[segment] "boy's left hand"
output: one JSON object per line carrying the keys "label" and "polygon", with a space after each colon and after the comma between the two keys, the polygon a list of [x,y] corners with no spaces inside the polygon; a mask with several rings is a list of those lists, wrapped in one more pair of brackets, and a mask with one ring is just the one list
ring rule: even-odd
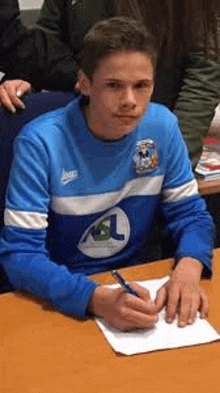
{"label": "boy's left hand", "polygon": [[175,319],[176,315],[178,315],[178,325],[182,327],[186,326],[188,324],[192,324],[198,311],[200,311],[200,317],[203,318],[207,316],[209,307],[208,298],[204,291],[200,288],[199,283],[203,267],[201,263],[193,258],[185,257],[180,260],[173,273],[169,281],[158,290],[155,301],[157,313],[166,305],[166,321],[170,323]]}

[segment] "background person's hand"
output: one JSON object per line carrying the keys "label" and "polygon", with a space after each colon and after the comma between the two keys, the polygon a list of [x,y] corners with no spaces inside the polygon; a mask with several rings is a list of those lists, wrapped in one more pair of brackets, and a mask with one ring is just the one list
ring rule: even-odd
{"label": "background person's hand", "polygon": [[203,318],[208,315],[208,308],[209,308],[207,295],[199,285],[202,269],[202,264],[198,261],[192,258],[183,258],[176,267],[172,275],[170,280],[166,283],[158,290],[155,302],[157,313],[166,305],[166,321],[171,324],[177,315],[178,317],[178,325],[182,327],[193,323],[194,320],[198,311],[200,311],[200,317]]}
{"label": "background person's hand", "polygon": [[74,90],[78,93],[80,93],[80,86],[78,80],[74,87]]}
{"label": "background person's hand", "polygon": [[12,113],[16,113],[16,108],[23,109],[26,107],[20,98],[26,93],[30,92],[31,90],[31,84],[28,82],[21,80],[17,79],[15,80],[8,80],[4,82],[0,85],[0,105],[3,105],[6,109]]}
{"label": "background person's hand", "polygon": [[122,331],[128,331],[138,329],[150,328],[154,327],[158,319],[158,316],[154,302],[151,300],[149,291],[135,283],[130,284],[138,293],[139,297],[129,294],[122,288],[113,289],[102,285],[96,288],[92,296],[89,308],[92,314],[100,316],[111,326]]}

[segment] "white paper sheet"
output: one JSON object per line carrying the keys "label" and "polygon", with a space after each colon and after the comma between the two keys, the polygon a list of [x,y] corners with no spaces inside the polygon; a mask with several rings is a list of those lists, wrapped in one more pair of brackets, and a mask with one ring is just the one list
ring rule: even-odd
{"label": "white paper sheet", "polygon": [[[110,327],[100,318],[96,318],[97,323],[109,343],[116,352],[126,355],[130,355],[158,350],[188,346],[199,344],[202,344],[214,341],[219,340],[220,336],[206,319],[200,319],[198,312],[196,319],[192,325],[188,325],[184,328],[178,327],[176,319],[173,323],[169,324],[165,322],[165,310],[162,310],[159,316],[159,319],[156,325],[153,329],[149,329],[131,332],[122,332]],[[150,291],[152,299],[154,299],[157,291],[169,278],[168,276],[161,279],[155,280],[142,281],[138,283]],[[116,283],[115,287],[118,286]]]}

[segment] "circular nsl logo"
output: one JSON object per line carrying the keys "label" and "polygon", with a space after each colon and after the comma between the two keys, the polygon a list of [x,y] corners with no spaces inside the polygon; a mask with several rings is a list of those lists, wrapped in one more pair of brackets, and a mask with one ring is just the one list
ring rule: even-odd
{"label": "circular nsl logo", "polygon": [[84,255],[94,258],[98,258],[109,257],[116,254],[120,251],[127,245],[130,235],[130,224],[128,218],[125,213],[121,208],[115,207],[104,214],[91,224],[86,230],[79,241],[78,248]]}

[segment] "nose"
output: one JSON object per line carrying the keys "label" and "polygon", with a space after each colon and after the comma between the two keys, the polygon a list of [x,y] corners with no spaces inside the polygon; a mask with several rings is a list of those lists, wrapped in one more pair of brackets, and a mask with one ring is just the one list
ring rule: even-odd
{"label": "nose", "polygon": [[132,108],[136,106],[136,101],[135,94],[133,90],[133,89],[128,87],[128,88],[124,89],[126,90],[122,93],[121,101],[121,105],[124,107],[128,108]]}

